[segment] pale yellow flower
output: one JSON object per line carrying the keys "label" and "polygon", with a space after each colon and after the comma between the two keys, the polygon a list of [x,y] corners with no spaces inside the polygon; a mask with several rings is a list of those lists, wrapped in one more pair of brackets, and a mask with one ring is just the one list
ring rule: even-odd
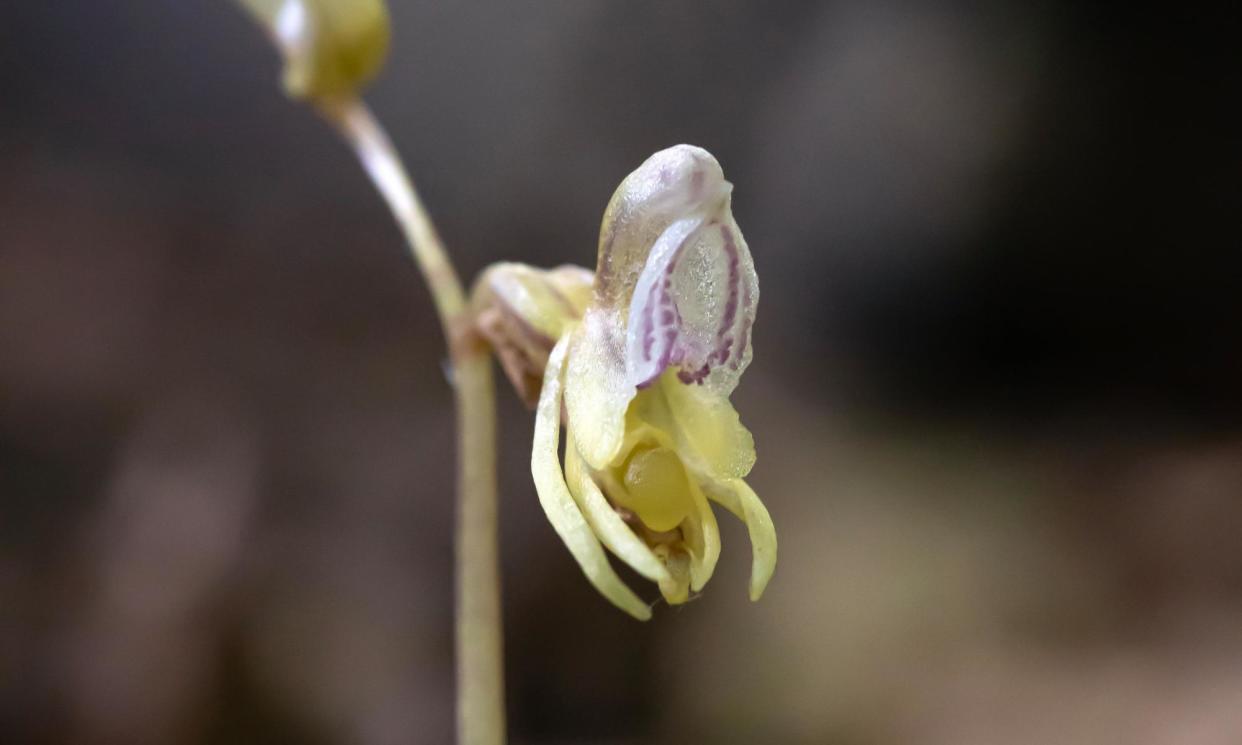
{"label": "pale yellow flower", "polygon": [[[620,580],[602,548],[606,548],[644,577],[656,582],[668,603],[682,603],[710,579],[720,553],[720,535],[710,502],[721,504],[747,524],[753,549],[750,597],[758,600],[774,570],[777,546],[773,524],[763,504],[743,479],[756,461],[751,434],[742,425],[728,398],[751,358],[750,336],[759,293],[751,255],[730,211],[730,188],[716,160],[706,150],[682,145],[655,154],[624,181],[611,199],[602,225],[597,270],[588,300],[580,274],[564,292],[566,268],[544,273],[514,264],[485,275],[475,297],[491,295],[482,305],[524,318],[524,336],[507,348],[520,350],[521,364],[505,364],[528,375],[533,366],[544,368],[536,415],[532,471],[541,504],[553,526],[595,587],[609,600],[638,619],[650,618],[650,607]],[[562,418],[566,424],[564,469],[558,454]]]}

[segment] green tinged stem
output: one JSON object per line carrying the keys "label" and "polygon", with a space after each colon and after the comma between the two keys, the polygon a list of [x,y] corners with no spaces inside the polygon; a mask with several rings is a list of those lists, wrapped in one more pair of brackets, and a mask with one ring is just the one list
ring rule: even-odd
{"label": "green tinged stem", "polygon": [[406,239],[410,251],[428,284],[447,340],[452,362],[458,433],[458,507],[456,527],[456,633],[458,742],[462,745],[503,745],[505,737],[497,520],[495,397],[488,349],[472,334],[464,290],[427,212],[387,135],[361,100],[352,98],[320,104],[320,112],[335,125],[354,149],[375,186],[387,202]]}

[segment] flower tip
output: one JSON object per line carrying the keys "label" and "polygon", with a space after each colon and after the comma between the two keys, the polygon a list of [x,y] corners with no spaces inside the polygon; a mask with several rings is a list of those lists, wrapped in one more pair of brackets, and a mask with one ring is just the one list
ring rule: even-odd
{"label": "flower tip", "polygon": [[635,171],[636,185],[655,198],[649,202],[648,209],[656,212],[666,209],[681,211],[694,211],[706,204],[714,204],[731,191],[731,184],[725,180],[722,168],[716,158],[704,148],[686,144],[679,144],[655,153]]}
{"label": "flower tip", "polygon": [[626,612],[632,617],[641,622],[645,622],[651,620],[653,614],[650,606],[645,605],[640,608],[625,608]]}
{"label": "flower tip", "polygon": [[756,603],[763,595],[774,573],[776,565],[776,540],[775,533],[769,517],[764,526],[755,532],[767,534],[763,537],[753,536],[752,540],[755,544],[752,548],[753,552],[752,569],[749,587],[749,598]]}
{"label": "flower tip", "polygon": [[766,589],[767,584],[771,577],[771,573],[761,578],[759,577],[752,577],[749,588],[749,599],[753,602],[758,602],[762,597]]}

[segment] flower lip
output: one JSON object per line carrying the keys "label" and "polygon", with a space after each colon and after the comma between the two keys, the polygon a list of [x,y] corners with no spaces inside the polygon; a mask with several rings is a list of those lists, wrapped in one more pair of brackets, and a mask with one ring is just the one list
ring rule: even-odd
{"label": "flower lip", "polygon": [[612,493],[613,500],[634,513],[647,527],[656,532],[666,532],[676,529],[693,509],[689,493],[689,485],[684,467],[674,451],[661,447],[646,446],[634,449],[620,469],[625,488],[624,493]]}

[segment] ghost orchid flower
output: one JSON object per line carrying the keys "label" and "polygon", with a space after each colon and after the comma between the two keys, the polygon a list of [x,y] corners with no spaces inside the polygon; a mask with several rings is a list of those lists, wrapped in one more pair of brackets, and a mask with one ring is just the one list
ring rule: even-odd
{"label": "ghost orchid flower", "polygon": [[[518,265],[504,265],[484,275],[475,294],[481,310],[496,312],[487,331],[519,390],[538,400],[531,467],[540,502],[554,528],[594,586],[613,603],[641,621],[650,618],[650,607],[622,582],[606,558],[605,547],[646,579],[654,581],[669,604],[682,603],[706,584],[721,552],[719,531],[710,502],[721,504],[747,524],[753,551],[750,597],[757,601],[774,571],[777,545],[773,524],[765,507],[744,480],[755,460],[753,441],[728,399],[751,358],[750,336],[759,292],[751,255],[730,211],[731,188],[714,157],[701,148],[681,145],[656,153],[623,181],[610,202],[602,224],[597,270],[588,296],[583,275],[563,268],[546,272]],[[558,454],[562,419],[566,428],[564,468]],[[541,390],[531,384],[531,370],[543,369]]]}

